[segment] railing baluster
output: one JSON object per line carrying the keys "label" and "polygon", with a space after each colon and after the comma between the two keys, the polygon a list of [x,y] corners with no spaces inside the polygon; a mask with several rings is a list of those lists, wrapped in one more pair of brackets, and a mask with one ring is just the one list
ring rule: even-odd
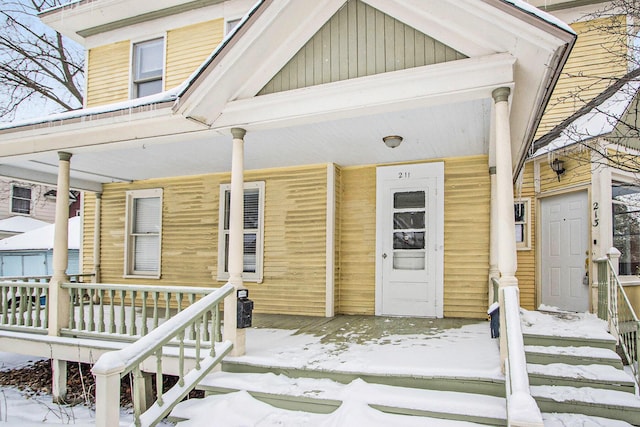
{"label": "railing baluster", "polygon": [[[194,339],[195,335],[195,327],[193,323],[190,328],[189,339]],[[190,305],[192,305],[195,301],[195,294],[192,293],[188,295],[188,297]]]}
{"label": "railing baluster", "polygon": [[110,289],[109,292],[109,330],[108,332],[112,334],[116,332],[115,308],[114,304],[115,294],[115,290]]}
{"label": "railing baluster", "polygon": [[183,292],[178,292],[177,294],[176,292],[177,306],[177,311],[178,313],[182,311],[182,310]]}
{"label": "railing baluster", "polygon": [[88,327],[88,331],[92,332],[97,330],[95,322],[94,303],[94,298],[95,294],[93,289],[87,289],[87,291],[89,298],[89,308],[88,306],[89,312]]}
{"label": "railing baluster", "polygon": [[29,304],[25,287],[21,287],[20,290],[20,297],[18,311],[17,321],[18,321],[17,325],[24,325],[25,323],[24,315],[25,313],[25,306]]}
{"label": "railing baluster", "polygon": [[165,318],[164,316],[165,321],[170,319],[170,307],[171,297],[171,293],[167,292],[165,292],[165,303],[166,301],[165,310]]}
{"label": "railing baluster", "polygon": [[98,316],[98,332],[102,332],[101,333],[105,331],[104,310],[105,309],[104,304],[104,289],[101,289],[97,291],[98,299],[98,311],[99,309]]}
{"label": "railing baluster", "polygon": [[141,319],[142,323],[141,324],[142,328],[141,331],[141,335],[146,335],[148,331],[147,326],[147,291],[142,291],[142,300],[141,315]]}
{"label": "railing baluster", "polygon": [[8,311],[9,290],[7,286],[3,285],[2,285],[0,289],[0,304],[2,312],[1,315],[1,321],[3,325],[8,323],[7,319]]}
{"label": "railing baluster", "polygon": [[179,379],[178,383],[180,387],[184,386],[184,340],[185,334],[184,329],[178,334],[179,342]]}
{"label": "railing baluster", "polygon": [[152,292],[153,306],[153,327],[154,329],[158,327],[158,320],[159,322],[158,315],[159,296],[159,292],[155,291],[156,292]]}
{"label": "railing baluster", "polygon": [[44,290],[45,298],[44,313],[43,317],[42,326],[45,329],[49,328],[48,327],[48,317],[50,301],[50,297],[49,286],[47,285],[43,288]]}
{"label": "railing baluster", "polygon": [[142,388],[144,387],[143,380],[143,376],[139,365],[135,365],[137,366],[133,369],[133,382],[132,387],[133,391],[134,415],[134,422],[135,426],[141,426],[140,419],[142,404]]}
{"label": "railing baluster", "polygon": [[125,292],[124,290],[120,290],[120,318],[119,333],[125,335],[123,334],[126,334],[125,309]]}
{"label": "railing baluster", "polygon": [[33,314],[35,302],[35,288],[28,286],[26,289],[26,304],[27,302],[26,311],[26,317],[24,321],[25,326],[30,327],[32,326]]}
{"label": "railing baluster", "polygon": [[131,290],[133,291],[130,291],[131,298],[131,302],[130,313],[131,318],[129,322],[130,323],[129,327],[130,327],[129,335],[134,336],[135,336],[137,332],[136,319],[135,305],[136,303],[137,291],[135,290]]}
{"label": "railing baluster", "polygon": [[163,406],[164,403],[163,398],[163,380],[162,357],[162,348],[155,352],[156,360],[156,390],[157,402],[159,406]]}
{"label": "railing baluster", "polygon": [[9,324],[12,325],[16,325],[16,321],[17,321],[16,317],[17,311],[16,309],[17,305],[17,300],[18,287],[11,287],[11,296],[12,294],[11,303],[11,318]]}

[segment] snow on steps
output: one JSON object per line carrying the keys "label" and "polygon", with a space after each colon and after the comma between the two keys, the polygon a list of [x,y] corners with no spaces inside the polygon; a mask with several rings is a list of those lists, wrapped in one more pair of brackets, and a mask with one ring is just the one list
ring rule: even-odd
{"label": "snow on steps", "polygon": [[[209,393],[230,393],[241,390],[249,392],[253,397],[279,408],[317,413],[331,413],[344,406],[357,402],[386,413],[455,420],[497,426],[506,424],[506,406],[504,398],[468,393],[426,390],[368,383],[359,378],[346,385],[327,379],[295,378],[269,373],[262,374],[250,373],[243,374],[222,372],[217,372],[207,376],[198,387]],[[180,410],[174,410],[172,417],[180,418]]]}
{"label": "snow on steps", "polygon": [[594,364],[611,366],[617,369],[623,369],[622,361],[617,353],[609,349],[587,346],[539,346],[525,345],[526,359],[528,363],[535,364],[542,364],[561,363],[573,365],[589,365]]}
{"label": "snow on steps", "polygon": [[614,390],[635,393],[635,383],[631,377],[624,371],[609,365],[572,365],[561,363],[553,363],[551,364],[528,364],[527,367],[529,375],[530,385],[537,385],[581,386]]}
{"label": "snow on steps", "polygon": [[531,386],[531,391],[542,412],[549,413],[578,413],[590,416],[595,416],[624,421],[634,425],[640,425],[640,399],[637,395],[625,392],[597,389],[589,387],[545,386]]}
{"label": "snow on steps", "polygon": [[607,419],[599,417],[591,417],[580,414],[548,413],[542,413],[545,427],[565,427],[569,426],[592,427],[631,427],[632,425],[626,422],[617,420]]}

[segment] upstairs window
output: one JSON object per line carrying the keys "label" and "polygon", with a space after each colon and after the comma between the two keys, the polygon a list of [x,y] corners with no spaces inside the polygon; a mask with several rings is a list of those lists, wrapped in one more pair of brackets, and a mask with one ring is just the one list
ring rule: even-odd
{"label": "upstairs window", "polygon": [[[262,283],[263,228],[264,208],[264,196],[265,182],[251,182],[244,185],[244,227],[243,280]],[[220,194],[219,241],[218,280],[228,280],[229,276],[228,268],[229,246],[230,200],[230,185],[222,185]]]}
{"label": "upstairs window", "polygon": [[156,278],[160,276],[162,212],[162,189],[157,189],[127,191],[127,208],[126,231],[127,240],[125,258],[125,276],[142,276]]}
{"label": "upstairs window", "polygon": [[160,38],[143,42],[137,43],[133,45],[133,97],[138,98],[162,92],[163,88],[164,52],[164,39]]}
{"label": "upstairs window", "polygon": [[13,213],[29,215],[31,206],[31,188],[27,187],[15,186],[15,184],[12,188],[11,211]]}

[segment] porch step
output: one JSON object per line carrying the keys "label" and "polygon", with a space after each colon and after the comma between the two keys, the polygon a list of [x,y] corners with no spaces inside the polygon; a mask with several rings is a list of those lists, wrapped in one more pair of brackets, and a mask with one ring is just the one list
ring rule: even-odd
{"label": "porch step", "polygon": [[640,425],[640,397],[634,394],[619,391],[598,389],[590,387],[546,386],[531,386],[531,392],[541,411],[547,413],[574,413],[623,421],[635,425]]}
{"label": "porch step", "polygon": [[561,386],[588,387],[606,389],[626,392],[631,393],[635,393],[635,383],[631,377],[624,371],[609,365],[572,365],[560,363],[544,364],[527,364],[530,385],[544,385]]}
{"label": "porch step", "polygon": [[622,361],[616,352],[609,349],[587,346],[539,346],[525,345],[525,350],[527,363],[532,364],[544,364],[561,363],[571,365],[595,365],[595,364],[612,366],[617,369],[623,369]]}
{"label": "porch step", "polygon": [[345,372],[336,370],[308,369],[271,366],[265,366],[243,362],[224,360],[222,366],[222,371],[229,373],[258,374],[272,373],[278,375],[282,375],[292,378],[327,379],[343,384],[348,384],[358,379],[362,380],[370,384],[376,384],[419,389],[480,394],[497,397],[505,397],[504,379],[469,377],[407,375],[397,374],[380,374],[360,372]]}
{"label": "porch step", "polygon": [[[499,426],[506,425],[506,406],[504,398],[470,393],[428,390],[369,383],[361,379],[357,379],[345,384],[328,379],[316,378],[292,378],[281,374],[265,373],[241,373],[217,372],[206,377],[198,387],[209,395],[224,394],[245,390],[253,397],[277,408],[320,414],[328,414],[355,401],[366,404],[370,408],[389,414],[404,415],[462,421],[486,425]],[[174,411],[173,416],[179,418],[179,411]]]}
{"label": "porch step", "polygon": [[586,338],[577,336],[555,335],[545,335],[530,333],[523,333],[524,344],[528,346],[544,346],[567,347],[577,347],[586,346],[607,349],[616,352],[616,339],[611,336]]}

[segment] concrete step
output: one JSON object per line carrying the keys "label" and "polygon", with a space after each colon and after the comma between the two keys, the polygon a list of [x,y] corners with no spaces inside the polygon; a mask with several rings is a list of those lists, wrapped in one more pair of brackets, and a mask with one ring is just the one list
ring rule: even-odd
{"label": "concrete step", "polygon": [[624,371],[609,365],[572,365],[561,363],[553,363],[549,364],[528,364],[527,368],[529,375],[529,380],[531,385],[550,385],[559,386],[590,387],[621,391],[631,393],[635,393],[635,383],[632,377]]}
{"label": "concrete step", "polygon": [[598,389],[589,387],[545,386],[531,386],[531,392],[541,411],[545,413],[572,413],[623,421],[635,425],[640,425],[640,397],[634,394],[619,391]]}
{"label": "concrete step", "polygon": [[272,366],[268,366],[225,360],[222,365],[222,371],[230,373],[272,373],[278,375],[284,375],[291,378],[329,379],[338,383],[347,384],[357,379],[361,379],[371,384],[376,384],[430,390],[473,393],[499,397],[505,397],[505,389],[504,378],[485,378],[458,376],[432,376],[389,374],[380,374],[361,372],[345,372],[336,370],[306,369]]}
{"label": "concrete step", "polygon": [[525,345],[525,350],[527,363],[532,364],[543,364],[560,363],[572,365],[608,365],[618,369],[623,369],[622,361],[617,353],[609,349],[594,347],[581,346],[577,347],[567,346],[537,346]]}
{"label": "concrete step", "polygon": [[569,347],[579,347],[584,346],[608,349],[615,352],[617,343],[616,340],[613,336],[595,337],[591,337],[587,338],[574,336],[550,335],[527,333],[523,333],[524,344],[531,346],[546,346]]}
{"label": "concrete step", "polygon": [[506,425],[506,403],[504,398],[473,393],[428,390],[369,383],[361,379],[357,379],[345,384],[328,379],[296,378],[270,373],[240,373],[217,372],[206,377],[198,387],[209,395],[229,393],[244,390],[255,398],[278,408],[324,414],[331,413],[344,405],[355,401],[363,403],[374,409],[385,413],[470,422],[484,425],[501,426]]}

